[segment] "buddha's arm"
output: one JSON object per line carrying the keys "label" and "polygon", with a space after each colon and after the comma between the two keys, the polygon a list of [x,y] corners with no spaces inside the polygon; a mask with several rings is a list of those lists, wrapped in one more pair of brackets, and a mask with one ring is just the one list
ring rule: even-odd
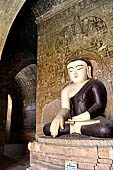
{"label": "buddha's arm", "polygon": [[100,81],[99,83],[94,85],[92,89],[92,95],[94,102],[94,103],[88,110],[89,114],[90,112],[91,119],[96,117],[104,113],[106,105],[107,95],[105,87]]}
{"label": "buddha's arm", "polygon": [[77,116],[72,117],[72,120],[75,121],[83,121],[90,120],[90,113],[87,111]]}
{"label": "buddha's arm", "polygon": [[89,120],[98,116],[104,112],[106,104],[106,90],[104,86],[101,82],[98,82],[98,85],[97,83],[95,84],[94,85],[92,89],[92,101],[94,102],[92,106],[85,112],[77,116],[73,117],[74,122],[75,121],[78,121]]}
{"label": "buddha's arm", "polygon": [[65,120],[69,117],[70,108],[70,104],[67,92],[67,89],[63,89],[61,93],[61,104],[62,108],[61,109],[57,114],[55,118],[53,120],[50,127],[50,131],[52,136],[55,137],[59,134],[58,133],[59,128],[65,129],[64,128],[64,124]]}

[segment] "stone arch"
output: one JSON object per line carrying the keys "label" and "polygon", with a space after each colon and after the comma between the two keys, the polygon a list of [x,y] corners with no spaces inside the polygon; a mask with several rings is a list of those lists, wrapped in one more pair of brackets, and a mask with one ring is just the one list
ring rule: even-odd
{"label": "stone arch", "polygon": [[[7,73],[7,76],[6,76],[8,80],[6,83],[8,88],[6,91],[6,97],[7,95],[7,94],[11,94],[11,97],[13,101],[13,107],[12,115],[13,113],[12,119],[13,125],[12,129],[14,129],[15,125],[14,123],[15,111],[17,116],[20,115],[19,118],[19,120],[23,120],[18,124],[17,130],[16,128],[17,131],[19,127],[24,130],[24,118],[23,114],[24,110],[23,93],[24,89],[19,87],[22,86],[23,88],[23,85],[20,85],[23,81],[21,83],[17,83],[19,82],[15,80],[15,76],[16,78],[18,74],[21,74],[22,70],[32,64],[35,66],[35,71],[36,69],[36,52],[32,52],[37,50],[34,48],[34,44],[32,44],[33,39],[29,35],[31,44],[28,44],[27,48],[24,48],[24,46],[20,48],[16,48],[16,46],[15,42],[10,40],[12,39],[10,38],[16,39],[17,42],[15,31],[18,35],[18,31],[20,31],[19,33],[21,34],[22,30],[16,29],[18,26],[18,21],[24,22],[25,18],[26,19],[28,20],[23,25],[22,29],[26,28],[25,29],[25,31],[30,32],[30,35],[33,33],[29,31],[33,26],[33,30],[32,28],[33,32],[34,30],[35,17],[31,9],[29,2],[25,4],[24,5],[16,18],[12,26],[11,27],[9,34],[8,32],[7,42],[5,43],[4,50],[2,54],[1,66],[2,64],[3,66],[6,62],[6,65],[4,69],[8,68],[8,71],[4,71]],[[13,142],[16,140],[23,140],[23,142],[27,140],[24,133],[22,131],[23,139],[21,135],[20,138],[15,139],[13,133],[11,134]],[[6,99],[2,111],[4,108],[4,118],[6,115]],[[32,45],[33,50],[29,50],[29,45]],[[22,34],[23,35],[22,38],[27,36],[26,34]],[[28,21],[31,26],[27,25]],[[20,77],[16,79],[20,81]],[[27,13],[27,16],[25,16],[25,13]],[[36,75],[36,70],[34,74]],[[17,108],[18,108],[18,110],[16,109],[13,108]],[[34,96],[35,96],[34,92],[33,95]],[[36,89],[35,86],[34,89]],[[35,29],[36,31],[36,26]],[[36,45],[36,40],[35,43]],[[9,45],[12,44],[11,46]],[[15,43],[15,46],[12,45],[14,45]],[[36,80],[35,83],[36,85]],[[12,33],[13,31],[13,35]],[[15,99],[15,103],[14,101]]]}
{"label": "stone arch", "polygon": [[[8,0],[4,1],[2,0],[1,4],[0,5],[1,12],[0,15],[0,19],[1,23],[0,24],[0,60],[1,58],[2,52],[7,38],[8,34],[13,23],[20,10],[26,1],[27,0],[22,0],[18,1],[14,0],[10,2]],[[69,1],[67,0],[54,0],[56,1],[52,0],[47,1],[45,0],[38,0],[40,1],[35,1],[32,6],[33,11],[35,15],[35,17],[39,17],[45,13],[52,9],[56,6],[61,4],[66,1]]]}
{"label": "stone arch", "polygon": [[22,0],[18,1],[14,0],[9,2],[8,0],[4,1],[2,0],[2,3],[0,4],[0,8],[2,11],[0,14],[0,21],[1,19],[0,28],[0,45],[1,43],[0,48],[0,56],[1,56],[3,48],[5,44],[5,42],[7,38],[8,34],[12,24],[14,21],[18,13],[24,4],[26,0]]}
{"label": "stone arch", "polygon": [[[19,51],[15,52],[14,52],[13,56],[8,56],[12,58],[13,59],[9,62],[11,63],[11,67],[9,72],[9,76],[8,76],[10,81],[8,90],[8,94],[10,94],[12,99],[12,119],[11,126],[12,128],[10,134],[10,142],[27,142],[29,139],[29,141],[33,139],[35,131],[35,121],[36,117],[35,112],[36,108],[35,106],[36,102],[35,98],[36,94],[36,59],[33,54],[27,51],[17,52]],[[21,132],[16,133],[19,129],[20,127],[21,131]],[[15,126],[18,124],[17,128],[15,130]],[[16,58],[18,60],[17,63],[15,62]],[[19,134],[22,134],[22,135],[19,136]],[[18,117],[18,122],[17,120]],[[18,134],[18,135],[14,135],[17,134]]]}
{"label": "stone arch", "polygon": [[29,64],[22,68],[15,76],[12,83],[12,86],[10,86],[9,94],[11,95],[12,101],[12,107],[11,126],[11,134],[10,136],[11,142],[27,142],[27,141],[32,139],[35,132],[35,128],[36,124],[35,123],[36,115],[35,110],[36,112],[36,64]]}
{"label": "stone arch", "polygon": [[[19,51],[15,52],[13,53],[15,54],[10,54],[12,55],[8,57],[13,58],[13,61],[11,61],[11,68],[9,74],[10,80],[13,80],[17,73],[18,74],[20,71],[21,70],[25,67],[31,64],[37,64],[37,62],[35,56],[31,53],[27,51],[22,51],[18,52]],[[17,63],[16,61],[17,58]]]}

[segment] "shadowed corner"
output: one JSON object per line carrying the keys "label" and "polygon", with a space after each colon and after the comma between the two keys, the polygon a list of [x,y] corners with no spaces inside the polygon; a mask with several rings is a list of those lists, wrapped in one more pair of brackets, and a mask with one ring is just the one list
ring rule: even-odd
{"label": "shadowed corner", "polygon": [[14,170],[19,169],[24,170],[28,167],[30,166],[29,160],[29,156],[27,155],[30,155],[26,152],[27,150],[27,145],[23,144],[5,144],[4,151],[4,155],[0,157],[0,170]]}

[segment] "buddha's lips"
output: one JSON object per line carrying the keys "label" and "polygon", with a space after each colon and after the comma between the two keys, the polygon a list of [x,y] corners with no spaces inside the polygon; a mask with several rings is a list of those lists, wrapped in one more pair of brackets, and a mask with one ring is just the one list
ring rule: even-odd
{"label": "buddha's lips", "polygon": [[77,78],[79,76],[74,76],[74,78]]}

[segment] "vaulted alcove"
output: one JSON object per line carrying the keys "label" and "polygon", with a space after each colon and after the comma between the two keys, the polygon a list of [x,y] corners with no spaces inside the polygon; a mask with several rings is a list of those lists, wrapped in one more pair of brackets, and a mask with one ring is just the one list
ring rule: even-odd
{"label": "vaulted alcove", "polygon": [[[23,5],[15,19],[8,34],[1,58],[0,65],[1,65],[0,70],[0,87],[1,95],[0,99],[1,111],[1,117],[0,121],[5,123],[1,125],[1,133],[0,138],[1,142],[0,144],[0,148],[1,156],[4,152],[5,156],[14,157],[15,159],[27,152],[27,145],[28,141],[34,140],[36,125],[35,121],[36,119],[36,89],[37,59],[37,27],[35,23],[35,18],[34,14],[32,10],[32,5],[34,1],[28,1]],[[1,164],[2,170],[6,167],[5,163],[2,168],[2,162]],[[10,12],[10,7],[9,10]]]}

